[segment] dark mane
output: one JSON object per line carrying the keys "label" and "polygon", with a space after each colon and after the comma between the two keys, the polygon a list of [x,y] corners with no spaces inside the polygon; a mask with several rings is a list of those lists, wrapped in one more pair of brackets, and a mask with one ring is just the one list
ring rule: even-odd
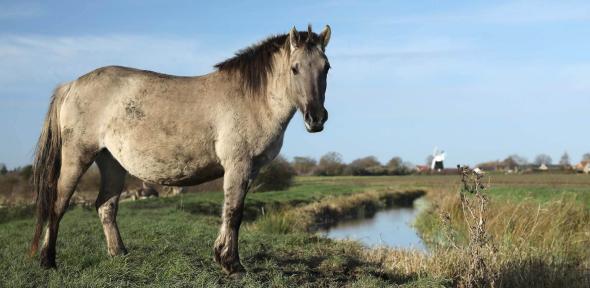
{"label": "dark mane", "polygon": [[[290,52],[288,40],[288,34],[271,36],[260,42],[244,49],[238,51],[235,56],[213,66],[220,71],[225,71],[231,73],[236,73],[245,89],[250,92],[261,92],[266,87],[269,73],[272,73],[273,55],[284,47],[288,53]],[[310,42],[304,42],[308,37],[308,32],[299,31],[299,38],[302,43],[306,43],[306,47],[310,48],[319,43],[319,36],[315,33],[311,32],[312,38]]]}

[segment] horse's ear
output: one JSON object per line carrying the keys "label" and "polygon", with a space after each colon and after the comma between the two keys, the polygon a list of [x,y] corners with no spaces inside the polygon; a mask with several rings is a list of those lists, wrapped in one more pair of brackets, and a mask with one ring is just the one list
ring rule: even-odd
{"label": "horse's ear", "polygon": [[328,44],[331,36],[331,29],[329,25],[326,25],[326,26],[319,36],[321,42],[322,48],[323,49],[325,50],[325,48]]}
{"label": "horse's ear", "polygon": [[289,34],[289,40],[291,51],[295,50],[299,45],[299,34],[294,26],[290,31]]}

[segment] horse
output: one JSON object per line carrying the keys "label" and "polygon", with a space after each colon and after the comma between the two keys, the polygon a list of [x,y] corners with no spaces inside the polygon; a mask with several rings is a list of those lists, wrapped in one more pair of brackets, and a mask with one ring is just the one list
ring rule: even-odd
{"label": "horse", "polygon": [[40,253],[40,266],[47,268],[56,268],[56,242],[59,224],[80,178],[94,161],[99,166],[101,182],[95,206],[101,221],[109,255],[114,256],[127,253],[119,232],[116,219],[119,196],[124,187],[126,172],[146,182],[172,186],[186,186],[199,184],[223,176],[224,197],[220,229],[213,248],[214,259],[228,275],[244,273],[238,250],[238,235],[243,213],[244,201],[249,186],[263,165],[271,161],[280,151],[287,126],[297,110],[301,112],[307,132],[313,133],[322,131],[329,115],[324,106],[328,72],[330,66],[325,50],[331,35],[331,28],[327,25],[320,34],[313,33],[310,25],[306,31],[297,31],[294,26],[289,33],[272,36],[238,52],[232,57],[215,65],[215,70],[209,74],[191,77],[171,75],[119,66],[102,67],[58,87],[54,90],[38,142],[34,161],[33,184],[36,197],[36,221],[30,256],[36,255],[43,232],[44,238]]}
{"label": "horse", "polygon": [[159,193],[154,186],[149,184],[145,182],[143,182],[141,187],[135,191],[135,194],[133,198],[135,200],[142,199],[146,199],[152,197],[159,197]]}

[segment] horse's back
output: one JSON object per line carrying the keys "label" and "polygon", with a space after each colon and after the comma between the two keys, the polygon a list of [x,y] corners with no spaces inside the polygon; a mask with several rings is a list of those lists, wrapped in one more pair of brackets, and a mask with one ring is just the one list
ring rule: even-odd
{"label": "horse's back", "polygon": [[190,184],[204,181],[221,176],[223,172],[216,157],[214,144],[215,138],[214,115],[206,108],[214,105],[203,95],[198,95],[200,84],[198,78],[175,76],[148,71],[116,66],[110,66],[97,69],[68,84],[68,92],[62,105],[61,121],[62,131],[69,133],[68,137],[89,150],[108,149],[115,159],[132,174],[147,181],[165,184]]}

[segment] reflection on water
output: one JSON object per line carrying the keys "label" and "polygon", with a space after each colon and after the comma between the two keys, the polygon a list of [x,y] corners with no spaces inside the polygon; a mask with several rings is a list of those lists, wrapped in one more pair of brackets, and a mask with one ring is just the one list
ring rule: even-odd
{"label": "reflection on water", "polygon": [[[417,208],[394,208],[377,212],[372,218],[346,221],[340,223],[322,232],[326,237],[334,239],[347,239],[356,240],[368,246],[382,245],[397,248],[416,249],[426,251],[426,247],[417,233],[411,225],[419,212]],[[415,206],[424,205],[416,202],[423,201],[421,198],[415,201]]]}

